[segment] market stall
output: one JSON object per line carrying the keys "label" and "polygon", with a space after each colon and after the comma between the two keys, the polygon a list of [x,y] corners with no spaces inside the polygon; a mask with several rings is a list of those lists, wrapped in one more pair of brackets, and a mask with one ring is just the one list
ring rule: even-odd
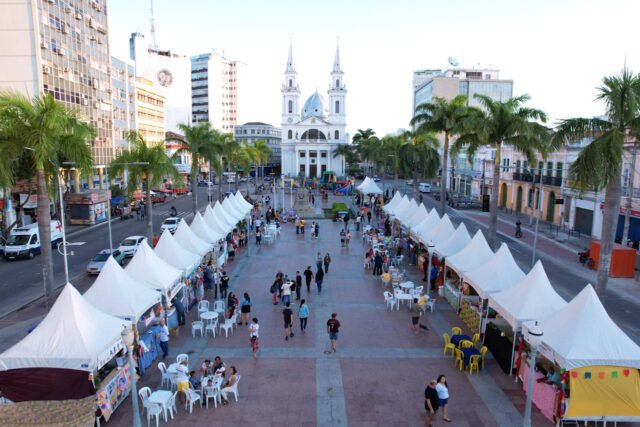
{"label": "market stall", "polygon": [[425,207],[423,203],[419,204],[418,209],[414,210],[413,214],[401,224],[409,229],[415,228],[418,225],[428,216],[429,212]]}
{"label": "market stall", "polygon": [[245,204],[242,203],[242,199],[239,198],[238,194],[240,194],[239,191],[235,194],[233,193],[232,192],[228,198],[230,199],[232,204],[238,211],[242,212],[245,216],[249,215],[253,207],[247,203]]}
{"label": "market stall", "polygon": [[249,211],[253,209],[253,205],[246,201],[240,191],[237,191],[235,194],[236,199],[239,203],[241,206],[245,206]]}
{"label": "market stall", "polygon": [[228,223],[224,218],[220,216],[216,216],[213,209],[210,205],[208,205],[203,215],[205,222],[215,233],[221,236],[225,236],[233,230],[233,226]]}
{"label": "market stall", "polygon": [[436,255],[446,260],[446,258],[459,252],[471,241],[471,238],[464,223],[461,222],[455,232],[447,239],[440,243],[436,244],[434,251]]}
{"label": "market stall", "polygon": [[396,192],[390,201],[383,206],[382,209],[388,214],[392,214],[397,206],[403,198],[401,193],[397,190]]}
{"label": "market stall", "polygon": [[169,231],[165,230],[162,234],[154,250],[158,257],[170,265],[182,271],[185,276],[187,276],[197,268],[198,268],[201,262],[202,258],[198,255],[187,250],[180,245]]}
{"label": "market stall", "polygon": [[213,245],[220,240],[224,239],[224,235],[218,234],[208,226],[199,212],[196,212],[193,219],[190,227],[193,233],[201,239],[208,243]]}
{"label": "market stall", "polygon": [[436,209],[432,209],[426,217],[414,228],[412,227],[410,230],[410,235],[414,240],[418,241],[420,235],[426,234],[436,226],[439,222],[440,218]]}
{"label": "market stall", "polygon": [[226,224],[226,228],[228,228],[229,232],[235,228],[237,224],[238,220],[230,215],[222,206],[219,201],[216,201],[213,208],[213,212],[217,219],[224,222]]}
{"label": "market stall", "polygon": [[213,250],[213,244],[208,243],[196,236],[187,224],[185,220],[181,219],[174,235],[175,240],[183,247],[189,251],[198,254],[202,259]]}
{"label": "market stall", "polygon": [[229,214],[229,216],[235,220],[235,223],[242,220],[246,215],[242,212],[237,210],[233,204],[232,203],[229,197],[228,197],[224,199],[224,200],[221,204],[222,208]]}
{"label": "market stall", "polygon": [[170,265],[160,258],[144,240],[139,246],[135,254],[125,269],[126,272],[137,281],[152,289],[160,291],[167,300],[162,302],[166,305],[180,291],[183,286],[181,279],[183,275],[182,271]]}
{"label": "market stall", "polygon": [[436,246],[441,243],[447,240],[455,231],[455,229],[449,218],[449,216],[445,213],[437,224],[430,230],[426,231],[419,235],[420,242],[427,246],[431,242]]}
{"label": "market stall", "polygon": [[396,221],[398,221],[402,224],[406,223],[407,220],[415,213],[419,211],[418,205],[415,199],[411,199],[404,207],[403,209],[399,210],[393,215]]}
{"label": "market stall", "polygon": [[356,188],[358,191],[364,194],[381,194],[383,193],[381,189],[379,187],[371,178],[367,177],[365,177],[364,181],[358,186]]}

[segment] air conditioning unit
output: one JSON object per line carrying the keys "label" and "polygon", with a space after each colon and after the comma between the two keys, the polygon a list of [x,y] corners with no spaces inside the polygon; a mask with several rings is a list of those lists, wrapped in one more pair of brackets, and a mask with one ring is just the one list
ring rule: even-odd
{"label": "air conditioning unit", "polygon": [[107,89],[106,92],[110,94],[112,93],[112,89]]}
{"label": "air conditioning unit", "polygon": [[49,43],[45,41],[42,41],[40,45],[42,49],[48,49],[49,47]]}
{"label": "air conditioning unit", "polygon": [[54,4],[55,4],[55,0],[47,0],[49,3]]}
{"label": "air conditioning unit", "polygon": [[63,25],[61,28],[61,32],[64,34],[68,34],[68,29],[66,25]]}
{"label": "air conditioning unit", "polygon": [[82,20],[83,18],[83,17],[82,13],[78,12],[76,12],[75,17],[76,20]]}
{"label": "air conditioning unit", "polygon": [[95,89],[99,88],[98,87],[98,81],[97,79],[93,79],[92,82],[92,87]]}
{"label": "air conditioning unit", "polygon": [[44,67],[43,65],[43,73],[46,74],[50,74],[51,72],[51,67],[45,65]]}
{"label": "air conditioning unit", "polygon": [[96,101],[93,105],[94,109],[98,109],[100,106],[100,102]]}
{"label": "air conditioning unit", "polygon": [[71,68],[69,66],[65,66],[64,68],[63,66],[63,72],[67,73],[71,71]]}
{"label": "air conditioning unit", "polygon": [[67,51],[63,48],[57,48],[54,50],[58,55],[63,56],[65,56],[66,52]]}
{"label": "air conditioning unit", "polygon": [[69,6],[66,6],[65,8],[65,12],[67,13],[71,13],[73,10],[74,9]]}
{"label": "air conditioning unit", "polygon": [[92,18],[89,19],[89,24],[90,28],[96,29],[94,28],[96,28],[96,23],[94,19]]}
{"label": "air conditioning unit", "polygon": [[87,106],[88,106],[89,102],[88,103],[88,99],[84,98],[82,98],[81,103],[82,105]]}

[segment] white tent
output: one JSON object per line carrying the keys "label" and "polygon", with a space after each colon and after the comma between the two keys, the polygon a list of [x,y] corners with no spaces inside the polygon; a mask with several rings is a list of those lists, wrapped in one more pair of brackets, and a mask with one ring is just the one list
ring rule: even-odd
{"label": "white tent", "polygon": [[382,191],[376,183],[371,179],[367,177],[366,177],[362,184],[361,184],[357,187],[358,191],[359,191],[364,194],[382,194]]}
{"label": "white tent", "polygon": [[231,200],[232,204],[238,211],[242,212],[245,216],[249,214],[252,208],[245,205],[241,203],[240,199],[233,193],[231,193],[229,197],[230,201]]}
{"label": "white tent", "polygon": [[206,242],[210,244],[214,244],[218,241],[223,237],[211,229],[206,223],[198,211],[194,216],[190,227],[193,233],[200,238]]}
{"label": "white tent", "polygon": [[366,176],[362,183],[357,186],[356,187],[357,190],[359,190],[371,179],[367,176]]}
{"label": "white tent", "polygon": [[125,269],[128,274],[141,283],[152,289],[160,290],[170,301],[181,288],[180,280],[182,276],[182,271],[170,265],[160,258],[144,240],[139,246],[134,256]]}
{"label": "white tent", "polygon": [[242,205],[246,206],[249,210],[253,209],[253,205],[252,205],[245,200],[241,192],[239,190],[236,194],[236,199],[238,200],[240,205]]}
{"label": "white tent", "polygon": [[393,213],[393,212],[395,208],[400,202],[403,198],[400,192],[396,190],[396,192],[392,198],[388,203],[383,206],[383,210],[389,214]]}
{"label": "white tent", "polygon": [[489,295],[489,306],[495,309],[511,326],[514,331],[518,330],[524,321],[546,318],[566,306],[566,302],[553,288],[546,274],[541,261],[537,261],[526,277],[517,284],[503,291]]}
{"label": "white tent", "polygon": [[244,218],[245,215],[234,207],[230,199],[227,197],[222,203],[221,205],[224,210],[233,218],[236,220],[236,223]]}
{"label": "white tent", "polygon": [[396,219],[402,223],[403,223],[415,213],[419,208],[417,203],[415,199],[411,199],[405,209],[397,212],[397,215],[395,215]]}
{"label": "white tent", "polygon": [[412,235],[417,236],[427,233],[440,222],[440,218],[436,209],[432,209],[426,218],[423,219],[416,227],[411,229]]}
{"label": "white tent", "polygon": [[[598,365],[627,367],[636,369],[640,369],[640,348],[611,320],[590,283],[564,307],[548,317],[538,320],[538,326],[543,331],[542,342],[539,348],[540,352],[550,360],[554,361],[562,368],[569,370],[582,367]],[[525,331],[530,322],[524,322]],[[526,340],[529,333],[524,333]]]}
{"label": "white tent", "polygon": [[181,219],[174,235],[175,240],[183,247],[189,251],[197,254],[201,257],[203,257],[213,249],[213,244],[208,243],[196,236],[187,224],[185,220]]}
{"label": "white tent", "polygon": [[482,265],[494,255],[480,230],[478,230],[467,246],[459,252],[446,259],[446,266],[454,270],[459,275],[472,270]]}
{"label": "white tent", "polygon": [[396,206],[390,214],[391,215],[397,218],[398,216],[402,215],[405,210],[409,208],[410,204],[410,201],[406,194]]}
{"label": "white tent", "polygon": [[449,218],[447,214],[445,213],[436,226],[419,237],[421,242],[426,245],[431,241],[432,241],[435,246],[449,239],[451,235],[455,232],[455,229]]}
{"label": "white tent", "polygon": [[425,207],[423,203],[421,203],[416,210],[414,210],[413,214],[404,221],[404,225],[410,228],[414,228],[428,216],[429,212]]}
{"label": "white tent", "polygon": [[489,294],[499,292],[509,288],[520,282],[525,276],[524,272],[521,270],[515,261],[506,243],[503,243],[495,254],[489,259],[472,269],[466,271],[463,275],[464,281],[469,283],[483,299],[487,299]]}
{"label": "white tent", "polygon": [[206,224],[217,234],[222,236],[226,236],[233,228],[233,226],[229,225],[224,219],[216,215],[210,205],[208,205],[204,213],[203,218]]}
{"label": "white tent", "polygon": [[237,219],[231,216],[222,206],[217,200],[213,208],[213,212],[218,220],[223,223],[226,224],[230,232],[234,228],[237,223]]}
{"label": "white tent", "polygon": [[196,269],[200,264],[201,260],[200,256],[185,249],[176,241],[171,233],[166,229],[162,234],[154,250],[155,253],[164,261],[168,264],[180,270],[186,275],[188,275]]}
{"label": "white tent", "polygon": [[36,328],[23,339],[0,355],[0,370],[28,368],[56,368],[71,369],[92,372],[107,363],[123,346],[121,335],[124,326],[130,326],[131,322],[101,312],[84,299],[69,282],[64,288],[49,312]]}
{"label": "white tent", "polygon": [[91,287],[85,292],[84,297],[89,303],[103,312],[116,317],[136,322],[148,309],[161,302],[161,293],[156,290],[151,289],[132,278],[113,258],[109,256],[99,275]]}
{"label": "white tent", "polygon": [[456,230],[453,235],[442,243],[436,244],[435,251],[440,257],[446,258],[459,252],[470,242],[471,238],[464,223],[462,221]]}

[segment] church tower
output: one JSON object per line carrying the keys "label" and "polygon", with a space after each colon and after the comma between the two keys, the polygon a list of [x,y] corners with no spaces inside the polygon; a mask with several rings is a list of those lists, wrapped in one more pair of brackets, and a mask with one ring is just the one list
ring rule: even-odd
{"label": "church tower", "polygon": [[299,101],[300,91],[297,79],[297,73],[293,65],[292,52],[292,46],[290,43],[286,69],[284,75],[286,77],[281,89],[282,95],[282,115],[283,139],[288,140],[286,132],[283,131],[291,125],[300,121],[300,112]]}
{"label": "church tower", "polygon": [[341,68],[340,60],[339,45],[337,45],[333,67],[331,74],[331,83],[328,91],[329,101],[329,114],[328,118],[330,123],[337,125],[346,125],[346,107],[345,100],[347,91],[343,80],[344,74]]}

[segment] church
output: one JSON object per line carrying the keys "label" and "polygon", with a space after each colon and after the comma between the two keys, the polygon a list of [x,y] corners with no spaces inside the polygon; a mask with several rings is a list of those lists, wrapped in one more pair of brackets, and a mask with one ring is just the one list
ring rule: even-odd
{"label": "church", "polygon": [[347,91],[343,79],[344,74],[340,64],[339,47],[336,47],[335,59],[331,73],[331,82],[327,92],[328,100],[317,91],[310,96],[300,109],[300,92],[296,71],[293,64],[292,48],[290,45],[286,69],[284,74],[285,80],[282,86],[282,139],[281,148],[282,174],[292,177],[304,176],[308,178],[322,178],[324,171],[332,171],[338,176],[345,176],[345,163],[344,156],[340,155],[334,158],[334,152],[340,144],[350,144],[349,136],[346,132],[346,109],[345,100]]}

